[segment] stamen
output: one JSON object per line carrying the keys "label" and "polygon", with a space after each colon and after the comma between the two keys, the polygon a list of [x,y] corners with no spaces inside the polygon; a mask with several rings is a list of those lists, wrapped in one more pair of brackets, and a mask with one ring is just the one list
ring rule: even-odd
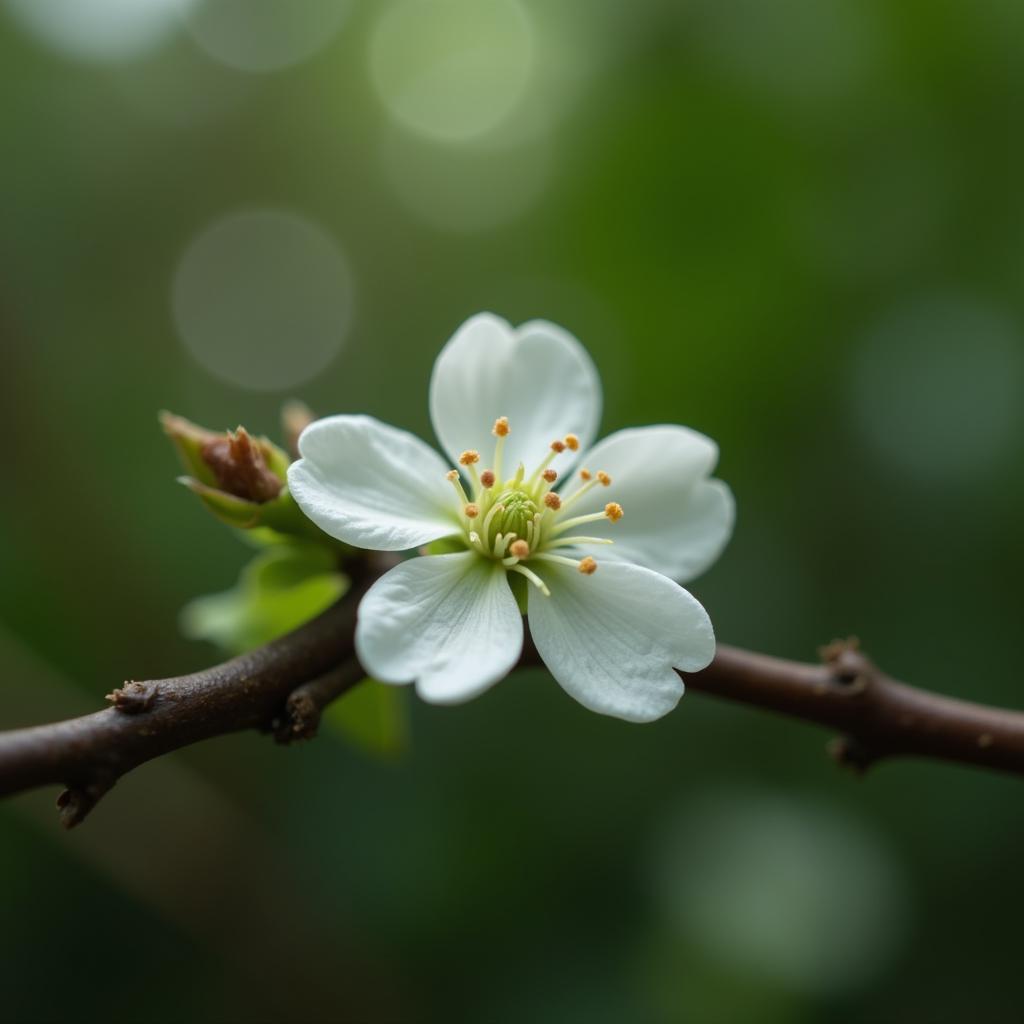
{"label": "stamen", "polygon": [[557,537],[547,542],[545,547],[549,549],[560,547],[583,545],[610,545],[615,543],[611,538],[602,538],[586,536],[573,535],[566,537]]}
{"label": "stamen", "polygon": [[477,517],[480,512],[479,506],[474,503],[467,503],[464,508],[464,513],[467,518],[472,519]]}
{"label": "stamen", "polygon": [[565,436],[564,443],[569,449],[574,452],[578,451],[580,447],[580,442],[577,436],[571,433]]}
{"label": "stamen", "polygon": [[549,491],[544,496],[543,500],[545,505],[551,510],[556,511],[560,509],[562,505],[562,501],[559,495],[554,492]]}
{"label": "stamen", "polygon": [[446,479],[451,482],[456,493],[460,504],[465,506],[471,503],[463,487],[458,471],[453,469],[446,474]]}
{"label": "stamen", "polygon": [[525,541],[520,539],[513,542],[509,548],[509,553],[516,558],[524,559],[530,556],[530,549],[529,544]]}
{"label": "stamen", "polygon": [[599,471],[597,474],[598,481],[605,487],[610,486],[612,482],[612,478],[605,471]]}
{"label": "stamen", "polygon": [[486,470],[480,474],[480,481],[481,485],[484,489],[488,489],[493,486],[496,480],[494,472],[490,470]]}
{"label": "stamen", "polygon": [[480,460],[480,455],[478,451],[472,450],[468,450],[461,453],[459,460],[460,464],[466,467],[478,463]]}
{"label": "stamen", "polygon": [[503,450],[504,448],[505,438],[510,432],[509,422],[507,417],[502,416],[495,421],[492,432],[496,438],[494,464],[494,472],[497,478],[501,480],[502,472]]}
{"label": "stamen", "polygon": [[552,484],[557,480],[558,476],[557,471],[549,468],[542,473],[542,477],[547,483]]}
{"label": "stamen", "polygon": [[566,450],[566,444],[560,440],[551,441],[550,450],[548,454],[533,473],[528,482],[528,486],[532,487],[557,456]]}
{"label": "stamen", "polygon": [[624,511],[621,505],[613,502],[608,504],[603,511],[582,515],[556,523],[553,529],[553,535],[560,535],[573,528],[588,523],[607,519],[615,523],[623,517]]}
{"label": "stamen", "polygon": [[486,517],[483,526],[483,532],[485,536],[489,536],[492,523],[496,515],[502,514],[505,510],[505,506],[499,503],[491,508]]}
{"label": "stamen", "polygon": [[510,542],[514,540],[516,536],[514,533],[504,534],[499,533],[495,539],[493,553],[496,558],[504,559],[507,548]]}
{"label": "stamen", "polygon": [[592,480],[592,474],[588,469],[584,468],[580,470],[580,478],[585,482]]}
{"label": "stamen", "polygon": [[532,583],[537,586],[546,597],[550,597],[550,590],[537,574],[522,564],[518,563],[509,567],[511,571],[517,572],[525,577]]}
{"label": "stamen", "polygon": [[581,474],[586,482],[568,497],[563,502],[563,508],[567,509],[598,485],[598,481],[591,478],[591,474],[587,471],[583,471]]}
{"label": "stamen", "polygon": [[578,567],[579,572],[585,575],[593,575],[596,571],[598,567],[597,561],[592,556],[586,556],[579,562]]}
{"label": "stamen", "polygon": [[570,558],[562,555],[543,553],[535,556],[537,560],[563,565],[573,568],[578,568],[579,562],[579,558]]}

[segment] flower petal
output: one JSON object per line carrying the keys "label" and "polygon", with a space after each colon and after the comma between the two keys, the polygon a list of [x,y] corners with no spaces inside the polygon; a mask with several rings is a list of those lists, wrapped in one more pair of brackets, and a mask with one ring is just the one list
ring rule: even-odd
{"label": "flower petal", "polygon": [[[508,417],[512,429],[505,442],[504,469],[509,476],[522,461],[529,472],[547,455],[552,441],[575,433],[584,448],[593,441],[601,417],[601,390],[598,374],[587,352],[573,336],[554,324],[536,319],[513,329],[506,321],[485,312],[468,320],[453,336],[435,361],[430,390],[430,408],[434,429],[444,449],[456,465],[459,454],[468,449],[478,450],[489,468],[494,448],[493,425],[498,416]],[[577,457],[567,450],[554,464],[558,471],[565,471]]]}
{"label": "flower petal", "polygon": [[[572,515],[598,511],[611,499],[622,505],[626,513],[620,521],[585,525],[579,532],[612,539],[615,543],[601,551],[603,558],[640,564],[681,582],[695,578],[716,560],[731,535],[735,517],[734,501],[727,485],[716,479],[707,479],[717,460],[718,450],[713,440],[682,426],[666,425],[622,430],[606,438],[585,455],[585,465],[593,472],[604,470],[613,478],[610,488],[596,487],[573,506]],[[576,489],[577,483],[564,485],[562,495]]]}
{"label": "flower petal", "polygon": [[304,430],[298,443],[302,458],[288,469],[289,489],[304,513],[327,534],[352,545],[375,550],[406,550],[458,531],[455,495],[444,478],[448,468],[436,452],[414,435],[366,416],[340,415],[316,421]]}
{"label": "flower petal", "polygon": [[361,662],[369,674],[383,682],[397,684],[414,682],[422,699],[439,704],[461,703],[483,692],[507,674],[519,660],[523,639],[523,621],[501,565],[469,552],[457,554],[419,557],[405,562],[388,572],[371,587],[359,606],[355,645]]}
{"label": "flower petal", "polygon": [[546,563],[540,571],[552,594],[547,598],[531,587],[528,609],[532,637],[540,654],[554,678],[572,696],[590,710],[636,722],[654,721],[674,709],[685,688],[673,668],[693,672],[708,666],[715,654],[714,630],[706,611],[692,595],[660,573],[627,563],[603,562],[592,576],[583,575],[569,565]]}

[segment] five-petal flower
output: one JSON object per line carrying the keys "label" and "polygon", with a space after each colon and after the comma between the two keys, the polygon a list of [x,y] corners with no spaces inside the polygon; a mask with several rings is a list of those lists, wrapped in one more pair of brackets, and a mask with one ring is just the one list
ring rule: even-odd
{"label": "five-petal flower", "polygon": [[512,584],[525,588],[531,635],[544,662],[563,688],[588,708],[635,722],[655,720],[674,708],[684,689],[676,670],[697,671],[713,660],[715,641],[710,619],[701,604],[679,585],[704,571],[716,558],[731,534],[735,507],[727,485],[710,477],[718,457],[713,441],[684,427],[665,425],[619,431],[593,446],[601,410],[600,380],[590,358],[575,338],[553,324],[534,320],[515,329],[494,315],[480,314],[461,326],[436,360],[430,391],[431,420],[451,466],[419,438],[366,416],[342,415],[316,421],[299,438],[301,459],[289,468],[289,488],[301,508],[326,533],[359,548],[402,552],[448,538],[456,543],[454,553],[426,555],[400,563],[372,586],[359,607],[356,647],[365,669],[384,683],[415,683],[421,697],[435,703],[458,703],[479,694],[505,676],[520,658],[524,632],[522,614]]}

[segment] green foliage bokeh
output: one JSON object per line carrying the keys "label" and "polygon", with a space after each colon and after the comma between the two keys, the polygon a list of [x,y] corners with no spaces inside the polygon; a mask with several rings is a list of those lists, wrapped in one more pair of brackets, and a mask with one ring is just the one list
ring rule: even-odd
{"label": "green foliage bokeh", "polygon": [[[198,595],[228,591],[251,555],[173,479],[179,470],[154,417],[163,407],[220,430],[239,424],[276,437],[281,401],[298,396],[320,413],[365,412],[431,437],[425,391],[434,354],[467,315],[488,308],[516,322],[542,316],[569,327],[591,351],[605,384],[604,428],[679,421],[715,437],[739,508],[736,537],[719,564],[693,586],[725,641],[806,660],[831,637],[855,632],[887,671],[942,692],[1019,707],[1023,354],[1024,13],[1014,2],[560,0],[525,2],[538,44],[523,107],[474,140],[430,140],[397,125],[374,87],[370,50],[382,4],[359,2],[324,48],[291,69],[255,76],[216,65],[183,33],[135,60],[99,65],[61,57],[25,32],[0,3],[0,100],[5,142],[0,171],[0,392],[5,500],[0,505],[0,726],[13,727],[93,710],[122,679],[176,675],[210,662],[211,649],[178,633],[179,611]],[[408,750],[382,763],[327,730],[316,742],[284,751],[252,735],[229,737],[147,766],[122,781],[77,834],[57,834],[48,791],[0,806],[5,1011],[11,1020],[391,1019],[421,1021],[1012,1020],[1019,1014],[1020,782],[938,764],[887,763],[863,781],[838,773],[824,755],[820,731],[690,695],[665,722],[638,728],[585,713],[543,673],[529,671],[462,708],[410,704]],[[208,373],[182,346],[172,312],[172,280],[185,248],[210,222],[241,209],[291,210],[335,237],[351,267],[351,322],[339,354],[309,380],[288,389],[253,391]],[[541,183],[513,215],[497,217],[534,172]]]}

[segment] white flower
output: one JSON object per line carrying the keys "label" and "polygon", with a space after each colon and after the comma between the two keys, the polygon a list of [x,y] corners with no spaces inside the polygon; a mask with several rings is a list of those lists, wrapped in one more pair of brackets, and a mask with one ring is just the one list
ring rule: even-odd
{"label": "white flower", "polygon": [[622,430],[592,447],[602,406],[599,377],[587,353],[573,337],[553,324],[535,320],[516,329],[494,315],[480,314],[463,325],[438,356],[429,390],[432,421],[451,466],[416,436],[366,416],[340,415],[313,422],[300,437],[301,459],[289,468],[289,488],[302,509],[326,534],[363,549],[401,551],[452,538],[460,550],[406,560],[375,583],[361,602],[355,639],[365,670],[384,683],[415,683],[421,697],[435,703],[457,703],[478,695],[506,675],[520,658],[524,632],[521,610],[510,582],[526,590],[531,634],[541,656],[559,685],[589,709],[633,721],[653,721],[674,708],[684,689],[676,670],[697,671],[711,662],[716,641],[705,609],[677,583],[695,577],[715,560],[731,533],[735,507],[727,485],[710,477],[718,456],[712,440],[678,425]]}

